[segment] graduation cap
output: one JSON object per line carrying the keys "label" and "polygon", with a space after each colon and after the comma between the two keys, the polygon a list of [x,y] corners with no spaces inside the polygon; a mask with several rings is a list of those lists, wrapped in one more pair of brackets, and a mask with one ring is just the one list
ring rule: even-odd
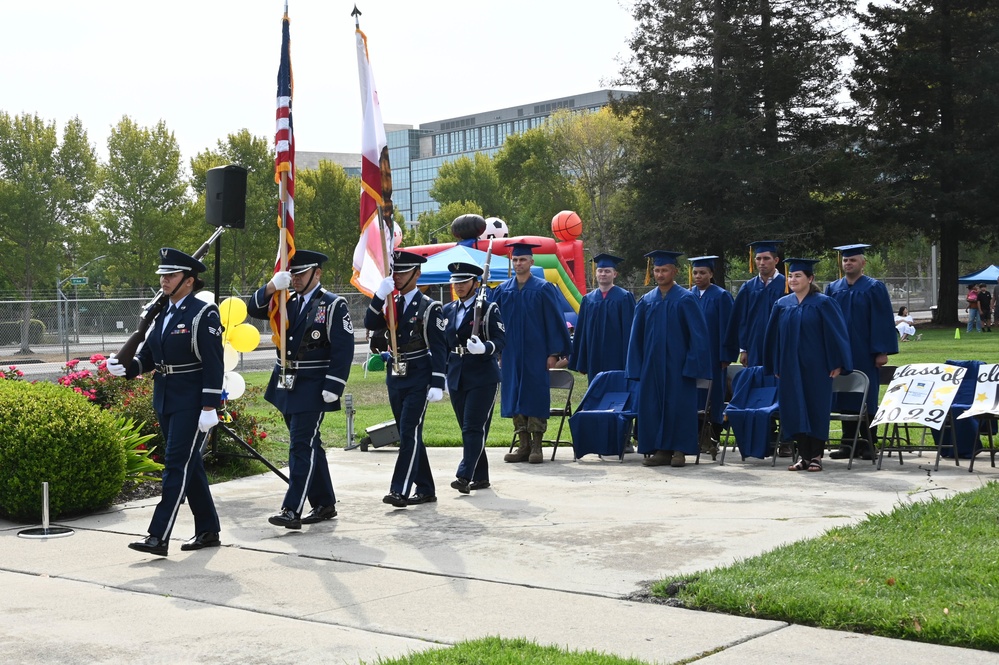
{"label": "graduation cap", "polygon": [[764,240],[762,241],[756,241],[749,244],[753,255],[768,252],[777,255],[779,246],[784,242],[779,240]]}
{"label": "graduation cap", "polygon": [[720,257],[716,255],[705,255],[707,256],[693,257],[688,258],[688,261],[693,268],[703,268],[705,267],[714,270],[714,260]]}
{"label": "graduation cap", "polygon": [[180,272],[191,272],[196,274],[206,271],[206,266],[199,260],[179,250],[172,248],[161,248],[160,253],[160,263],[155,274],[159,275],[170,274]]}
{"label": "graduation cap", "polygon": [[288,269],[292,274],[298,274],[313,268],[321,267],[322,264],[328,260],[327,256],[319,252],[304,250],[297,250],[290,260],[289,258]]}
{"label": "graduation cap", "polygon": [[820,259],[798,258],[788,258],[784,260],[788,273],[798,271],[804,272],[810,275],[814,273],[814,265],[820,261]]}
{"label": "graduation cap", "polygon": [[396,250],[393,254],[393,271],[401,273],[412,271],[427,261],[427,258],[415,253],[402,250]]}
{"label": "graduation cap", "polygon": [[606,268],[617,269],[617,265],[623,261],[623,259],[606,253],[602,253],[593,257],[592,260],[595,264],[597,268]]}
{"label": "graduation cap", "polygon": [[853,244],[849,245],[834,247],[840,254],[842,258],[850,257],[864,254],[866,249],[871,246],[867,244]]}
{"label": "graduation cap", "polygon": [[524,242],[519,242],[515,243],[508,243],[507,248],[511,250],[511,257],[524,256],[533,256],[533,248],[539,247],[542,245]]}
{"label": "graduation cap", "polygon": [[482,268],[472,263],[460,262],[448,264],[447,269],[451,274],[450,279],[450,283],[460,283],[482,276],[484,272]]}
{"label": "graduation cap", "polygon": [[655,250],[644,255],[646,257],[652,259],[653,266],[677,265],[678,259],[684,252],[679,252],[663,250]]}

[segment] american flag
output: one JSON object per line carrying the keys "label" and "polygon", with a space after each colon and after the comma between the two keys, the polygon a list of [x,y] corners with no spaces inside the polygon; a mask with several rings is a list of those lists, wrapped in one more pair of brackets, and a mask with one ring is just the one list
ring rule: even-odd
{"label": "american flag", "polygon": [[353,275],[350,281],[356,288],[370,297],[387,274],[385,270],[386,261],[391,261],[392,230],[381,228],[378,217],[378,207],[384,204],[380,161],[387,144],[373,73],[368,57],[366,35],[358,27],[355,32],[363,114],[362,145],[362,188],[360,202],[360,237],[353,256]]}
{"label": "american flag", "polygon": [[[275,182],[281,185],[283,173],[286,184],[286,192],[282,192],[278,204],[277,227],[286,229],[287,258],[289,259],[295,254],[294,233],[294,190],[295,158],[294,137],[292,115],[293,79],[290,52],[290,21],[288,15],[286,2],[282,25],[282,38],[280,64],[277,78]],[[288,299],[288,291],[277,291],[271,299],[269,314],[274,343],[279,345],[281,328],[287,324],[280,321],[280,298]],[[281,252],[279,247],[274,273],[287,268],[281,265]]]}

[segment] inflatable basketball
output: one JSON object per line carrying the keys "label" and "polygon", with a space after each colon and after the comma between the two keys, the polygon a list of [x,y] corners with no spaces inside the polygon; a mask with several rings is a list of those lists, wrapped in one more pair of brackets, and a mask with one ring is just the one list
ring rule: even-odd
{"label": "inflatable basketball", "polygon": [[558,239],[564,241],[571,241],[576,239],[581,235],[582,229],[582,221],[576,212],[566,210],[558,213],[552,219],[551,226],[553,235]]}

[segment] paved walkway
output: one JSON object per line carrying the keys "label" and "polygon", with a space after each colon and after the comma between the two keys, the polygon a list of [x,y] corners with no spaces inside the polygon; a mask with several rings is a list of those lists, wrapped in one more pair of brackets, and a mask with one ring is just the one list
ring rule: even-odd
{"label": "paved walkway", "polygon": [[0,663],[359,663],[490,635],[521,637],[580,650],[593,649],[652,662],[856,664],[859,659],[884,665],[941,662],[999,664],[999,655],[647,604],[622,599],[648,580],[729,563],[911,501],[967,490],[999,477],[982,457],[973,474],[944,462],[936,473],[926,458],[887,463],[881,472],[860,461],[852,471],[833,461],[822,474],[792,474],[763,461],[700,464],[679,469],[641,467],[638,455],[627,456],[623,464],[590,456],[575,464],[568,449],[541,466],[502,464],[500,450],[490,450],[494,487],[462,497],[448,487],[459,456],[458,449],[430,450],[440,502],[398,510],[382,503],[397,451],[383,448],[368,452],[332,450],[328,456],[339,499],[339,518],[296,531],[274,528],[265,520],[279,505],[285,484],[272,473],[213,486],[223,526],[223,548],[183,553],[178,547],[194,530],[188,509],[182,507],[169,558],[147,556],[127,549],[127,543],[145,534],[155,500],[121,506],[65,524],[77,530],[72,537],[40,541],[17,538],[22,525],[0,522]]}

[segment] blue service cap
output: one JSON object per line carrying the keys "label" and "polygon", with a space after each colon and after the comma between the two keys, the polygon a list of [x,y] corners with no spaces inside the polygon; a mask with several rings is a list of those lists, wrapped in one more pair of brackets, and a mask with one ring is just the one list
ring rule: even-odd
{"label": "blue service cap", "polygon": [[321,267],[322,264],[328,260],[328,256],[319,252],[304,250],[296,250],[294,255],[289,259],[288,266],[288,270],[293,274],[301,273],[313,268]]}
{"label": "blue service cap", "polygon": [[518,256],[533,256],[533,248],[539,247],[542,245],[524,242],[519,242],[515,243],[508,243],[507,248],[511,250],[511,256],[515,257]]}
{"label": "blue service cap", "polygon": [[172,248],[161,248],[160,253],[160,263],[156,272],[157,275],[170,274],[180,272],[191,272],[196,274],[206,271],[206,267],[202,262],[187,254],[179,250]]}
{"label": "blue service cap", "polygon": [[596,265],[597,268],[607,268],[616,269],[618,264],[622,262],[623,259],[606,253],[602,253],[593,257],[592,260]]}
{"label": "blue service cap", "polygon": [[833,248],[838,251],[839,251],[842,257],[849,257],[857,255],[864,255],[864,250],[871,246],[868,244],[854,244],[850,245],[844,245]]}
{"label": "blue service cap", "polygon": [[789,273],[797,271],[805,272],[807,274],[812,274],[814,271],[814,265],[820,261],[820,259],[798,258],[788,258],[784,260]]}
{"label": "blue service cap", "polygon": [[687,258],[693,268],[701,268],[706,267],[714,271],[714,260],[720,257],[716,255],[708,255],[704,256]]}
{"label": "blue service cap", "polygon": [[653,260],[653,266],[676,265],[678,262],[678,257],[684,254],[681,252],[662,250],[655,250],[644,255],[644,256]]}
{"label": "blue service cap", "polygon": [[482,268],[475,264],[464,262],[453,262],[446,267],[451,274],[450,279],[450,283],[460,283],[482,276],[484,272]]}
{"label": "blue service cap", "polygon": [[412,271],[427,261],[427,258],[415,253],[402,250],[396,250],[393,254],[393,271],[401,273]]}
{"label": "blue service cap", "polygon": [[779,246],[784,242],[779,240],[766,240],[762,241],[756,241],[749,244],[752,249],[754,254],[757,254],[765,252],[769,252],[777,255]]}

